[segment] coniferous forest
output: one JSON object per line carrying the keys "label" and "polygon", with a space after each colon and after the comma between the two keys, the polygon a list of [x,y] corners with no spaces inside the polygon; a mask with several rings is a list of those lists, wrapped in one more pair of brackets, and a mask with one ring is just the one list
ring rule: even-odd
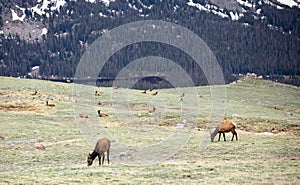
{"label": "coniferous forest", "polygon": [[[250,11],[237,21],[222,18],[213,14],[198,10],[194,7],[188,6],[185,0],[153,0],[143,1],[143,5],[153,5],[151,9],[143,9],[143,13],[148,16],[141,16],[139,12],[131,8],[126,1],[113,1],[108,7],[101,2],[90,3],[83,0],[72,1],[66,0],[67,4],[54,12],[48,13],[49,17],[37,15],[32,15],[31,11],[25,11],[26,15],[36,21],[41,21],[48,29],[48,33],[41,38],[30,41],[24,39],[17,34],[0,35],[1,44],[0,51],[0,75],[7,76],[23,76],[27,77],[33,66],[39,66],[40,77],[46,78],[50,76],[72,78],[80,59],[88,46],[101,36],[104,30],[109,30],[123,24],[140,20],[163,20],[172,22],[187,28],[195,33],[206,42],[215,55],[223,71],[226,82],[235,80],[235,74],[243,74],[250,72],[265,76],[280,76],[284,75],[295,76],[300,75],[300,8],[295,7],[291,8],[279,9],[262,4],[261,10],[267,18],[258,21],[254,18]],[[174,47],[158,43],[145,42],[133,44],[124,48],[113,55],[99,75],[100,77],[114,78],[125,65],[136,59],[147,56],[160,56],[174,61],[189,73],[196,85],[205,85],[207,82],[200,69],[191,58],[181,51]],[[13,5],[11,1],[4,0],[0,5],[0,12],[6,11]],[[19,0],[18,5],[23,7],[30,6],[28,2]],[[0,31],[6,21],[0,16]],[[134,4],[138,10],[143,8],[139,3]],[[292,83],[299,85],[299,79]],[[107,16],[97,16],[100,12]],[[272,29],[269,25],[278,25]],[[175,12],[174,7],[177,7]]]}

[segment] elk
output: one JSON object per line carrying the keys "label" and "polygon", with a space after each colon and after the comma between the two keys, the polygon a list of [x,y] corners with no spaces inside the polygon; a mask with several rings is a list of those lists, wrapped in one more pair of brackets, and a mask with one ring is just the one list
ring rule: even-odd
{"label": "elk", "polygon": [[211,133],[211,141],[212,143],[214,139],[217,134],[219,133],[219,137],[218,141],[220,141],[221,134],[223,134],[224,141],[226,141],[225,134],[225,132],[231,132],[233,135],[231,141],[233,141],[234,137],[235,136],[236,136],[236,140],[238,140],[237,133],[235,130],[236,125],[234,124],[236,123],[230,122],[224,122],[220,124],[219,124],[213,133]]}
{"label": "elk", "polygon": [[109,114],[101,113],[100,110],[98,110],[98,116],[101,117],[107,117],[108,115]]}
{"label": "elk", "polygon": [[146,90],[145,90],[140,93],[145,94],[146,94]]}
{"label": "elk", "polygon": [[154,91],[151,95],[155,96],[156,95],[158,94],[157,90],[155,93]]}
{"label": "elk", "polygon": [[88,118],[90,116],[87,114],[79,114],[80,118]]}
{"label": "elk", "polygon": [[38,145],[37,146],[36,144],[35,149],[40,150],[45,150],[46,147],[44,145],[40,144]]}
{"label": "elk", "polygon": [[148,113],[154,113],[156,109],[153,105],[153,108],[152,109],[148,109]]}
{"label": "elk", "polygon": [[[109,165],[109,153],[111,144],[109,139],[104,137],[104,138],[99,139],[96,144],[93,152],[92,153],[91,155],[89,152],[87,159],[87,166],[91,166],[93,164],[93,160],[98,156],[99,161],[99,165],[103,165],[104,164],[105,154],[103,153],[107,152],[107,161]],[[102,158],[102,162],[101,160]]]}
{"label": "elk", "polygon": [[46,102],[46,106],[55,107],[55,104],[49,104],[47,100]]}
{"label": "elk", "polygon": [[37,95],[37,90],[33,93],[30,94],[33,96]]}
{"label": "elk", "polygon": [[95,96],[100,96],[100,93],[97,91],[95,91]]}

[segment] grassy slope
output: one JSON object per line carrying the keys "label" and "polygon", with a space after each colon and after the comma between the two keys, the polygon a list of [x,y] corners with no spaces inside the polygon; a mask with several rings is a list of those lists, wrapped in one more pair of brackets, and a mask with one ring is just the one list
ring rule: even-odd
{"label": "grassy slope", "polygon": [[[131,148],[149,146],[167,138],[175,130],[174,125],[182,120],[179,116],[181,112],[180,105],[178,101],[178,91],[191,92],[189,88],[160,90],[158,96],[144,95],[139,91],[124,89],[100,88],[101,96],[92,99],[84,96],[84,92],[94,92],[94,87],[84,86],[80,87],[82,94],[72,97],[76,91],[72,91],[72,84],[66,84],[34,80],[0,77],[1,86],[0,93],[0,132],[6,138],[0,141],[0,184],[77,184],[98,184],[102,182],[106,184],[138,184],[142,183],[165,184],[217,184],[221,182],[225,184],[238,184],[242,183],[251,184],[263,183],[272,184],[300,183],[299,159],[300,147],[299,131],[300,111],[300,94],[298,88],[261,80],[250,80],[226,86],[227,97],[226,114],[227,119],[234,120],[238,125],[239,142],[210,142],[208,134],[205,130],[198,131],[190,127],[182,130],[188,131],[189,140],[178,148],[174,148],[174,154],[158,163],[144,165],[134,158],[123,160],[119,158],[122,147],[119,142],[126,142]],[[96,162],[90,167],[86,166],[86,156],[93,148],[96,139],[104,134],[103,130],[107,131],[112,139],[111,164],[99,167]],[[196,87],[199,94],[200,117],[193,115],[187,121],[192,122],[204,129],[210,120],[210,105],[212,101],[209,87]],[[129,108],[121,104],[117,98],[122,94],[130,100],[129,106],[133,116],[126,120],[127,113]],[[110,117],[99,120],[95,113],[100,107],[103,112],[109,113]],[[150,105],[154,105],[158,108],[156,113],[148,114],[146,110]],[[79,111],[90,114],[89,119],[78,119]],[[33,149],[38,143],[47,146],[43,152]],[[45,99],[57,105],[53,108],[45,107]],[[145,158],[150,157],[157,154],[151,150],[145,153]],[[195,109],[198,104],[194,104],[190,107],[183,107],[183,111]],[[30,95],[35,90],[39,90],[36,96]],[[184,101],[189,101],[191,97],[187,94]],[[172,150],[175,144],[171,142],[169,146]],[[227,139],[231,139],[231,134],[227,134]],[[110,106],[111,101],[117,106]],[[102,105],[96,105],[100,100]],[[137,165],[123,165],[136,163]],[[162,156],[154,156],[155,159]]]}

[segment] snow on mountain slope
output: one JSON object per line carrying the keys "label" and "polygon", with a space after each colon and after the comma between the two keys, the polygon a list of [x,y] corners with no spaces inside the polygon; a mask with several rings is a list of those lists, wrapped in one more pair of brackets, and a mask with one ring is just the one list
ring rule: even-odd
{"label": "snow on mountain slope", "polygon": [[[29,4],[23,4],[23,7],[12,1],[9,8],[6,9],[6,14],[2,15],[3,28],[0,32],[6,35],[18,33],[25,39],[32,39],[41,38],[45,33],[46,35],[47,26],[42,19],[48,18],[55,12],[59,12],[61,7],[65,7],[69,1],[73,3],[79,0],[37,0]],[[260,6],[267,6],[274,7],[281,10],[287,8],[300,8],[300,4],[299,0],[224,0],[183,0],[175,0],[173,10],[176,11],[181,5],[194,7],[196,11],[202,11],[209,14],[213,14],[227,20],[236,21],[240,21],[246,14],[250,14],[255,21],[263,21],[267,17],[262,10]],[[121,4],[129,7],[132,11],[136,11],[140,17],[146,17],[148,13],[156,6],[159,6],[162,1],[158,2],[154,5],[153,1],[145,0],[125,0]],[[123,0],[85,0],[86,2],[91,3],[102,2],[111,14],[112,15],[125,14],[122,10],[119,14],[115,7],[110,7],[111,3],[116,1],[120,2]],[[102,17],[110,17],[101,12],[96,13]],[[269,29],[278,28],[278,25],[269,25]],[[241,24],[249,26],[251,25],[247,22],[243,22]],[[91,12],[91,17],[95,14]]]}
{"label": "snow on mountain slope", "polygon": [[[258,7],[264,3],[264,4],[276,7],[278,9],[283,9],[285,8],[281,5],[284,5],[291,7],[295,7],[293,6],[300,8],[300,3],[293,0],[277,0],[277,2],[276,3],[268,0],[260,0],[256,2],[252,1],[244,0],[231,0],[223,1],[215,0],[211,0],[211,2],[200,3],[198,2],[196,3],[192,0],[188,0],[187,5],[195,7],[201,11],[209,12],[219,16],[223,18],[231,18],[232,21],[236,21],[240,19],[240,18],[244,16],[243,12],[244,13],[250,10],[259,14],[260,10]],[[225,7],[229,12],[224,10]]]}

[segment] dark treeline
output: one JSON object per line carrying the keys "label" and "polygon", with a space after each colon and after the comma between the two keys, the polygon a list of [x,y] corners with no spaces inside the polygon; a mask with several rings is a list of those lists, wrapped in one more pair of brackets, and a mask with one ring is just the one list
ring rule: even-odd
{"label": "dark treeline", "polygon": [[[300,75],[300,60],[299,56],[300,50],[299,44],[300,28],[299,22],[300,16],[300,8],[287,8],[280,10],[264,4],[260,5],[263,13],[268,16],[263,20],[255,20],[250,12],[238,21],[223,19],[215,15],[200,11],[193,7],[187,6],[186,1],[176,0],[154,0],[142,1],[147,6],[155,4],[151,9],[144,8],[139,3],[135,3],[137,9],[143,9],[143,16],[137,11],[129,7],[127,1],[116,1],[111,3],[109,9],[101,3],[88,3],[84,0],[67,1],[67,5],[54,12],[48,19],[44,16],[40,17],[48,26],[48,34],[41,39],[30,43],[24,40],[17,35],[1,36],[0,61],[0,75],[11,76],[26,76],[33,66],[40,66],[40,76],[73,77],[78,63],[86,49],[94,40],[101,36],[104,30],[109,30],[123,24],[134,21],[147,19],[164,20],[179,24],[191,30],[204,40],[216,56],[223,71],[226,82],[234,81],[233,74],[253,72],[259,75]],[[201,70],[189,56],[177,49],[163,44],[153,43],[138,43],[124,48],[113,55],[99,75],[105,77],[115,77],[122,68],[135,59],[151,55],[164,57],[174,61],[185,69],[197,85],[205,85],[207,81]],[[269,25],[278,25],[274,29]],[[27,11],[28,17],[33,15]],[[105,16],[99,16],[100,11]],[[38,15],[33,16],[36,20]]]}

